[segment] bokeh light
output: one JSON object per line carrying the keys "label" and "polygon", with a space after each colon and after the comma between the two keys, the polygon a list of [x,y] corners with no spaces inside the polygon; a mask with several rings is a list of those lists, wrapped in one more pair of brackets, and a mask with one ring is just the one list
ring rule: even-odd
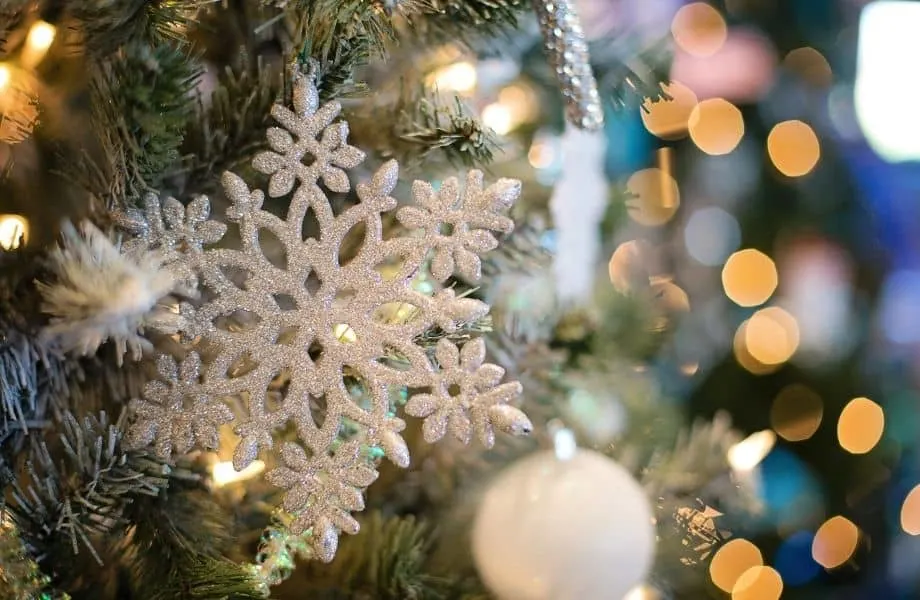
{"label": "bokeh light", "polygon": [[771,567],[763,566],[756,566],[746,571],[739,577],[734,586],[731,593],[732,600],[779,600],[783,590],[783,581],[780,573]]}
{"label": "bokeh light", "polygon": [[671,31],[677,45],[684,51],[691,55],[703,57],[715,54],[723,45],[727,37],[727,25],[721,14],[709,4],[702,2],[695,2],[684,6],[678,10],[672,22]]}
{"label": "bokeh light", "polygon": [[714,584],[726,593],[730,593],[734,588],[740,577],[750,569],[763,565],[763,558],[759,549],[752,543],[744,539],[739,538],[728,542],[721,547],[712,558],[709,569],[711,578]]}
{"label": "bokeh light", "polygon": [[778,365],[784,363],[790,359],[798,348],[800,338],[798,325],[794,317],[780,307],[769,307],[758,311],[748,320],[745,335],[747,349],[751,356],[760,363],[766,365]]}
{"label": "bokeh light", "polygon": [[709,266],[720,266],[740,246],[741,234],[740,225],[735,217],[719,207],[706,207],[695,211],[688,219],[684,232],[684,242],[689,255],[701,264]]}
{"label": "bokeh light", "polygon": [[481,115],[483,123],[500,135],[507,135],[516,125],[511,108],[501,103],[496,102],[488,105],[483,108]]}
{"label": "bokeh light", "polygon": [[732,254],[726,261],[722,271],[722,283],[726,294],[733,302],[743,307],[751,307],[760,305],[767,301],[775,291],[778,284],[778,272],[773,260],[758,250],[752,249],[745,249]]}
{"label": "bokeh light", "polygon": [[670,174],[663,169],[656,168],[642,169],[634,174],[627,180],[627,191],[634,196],[626,202],[629,214],[636,222],[646,226],[659,226],[670,220],[677,210],[680,204],[680,194],[677,182]]}
{"label": "bokeh light", "polygon": [[650,282],[649,261],[651,249],[647,241],[641,240],[630,240],[619,245],[612,255],[608,264],[608,273],[611,282],[618,291],[625,293],[647,288]]}
{"label": "bokeh light", "polygon": [[669,279],[663,278],[652,278],[650,287],[657,306],[664,311],[672,313],[677,312],[688,312],[690,308],[689,298],[686,292],[679,286]]}
{"label": "bokeh light", "polygon": [[214,463],[211,468],[212,480],[216,487],[222,487],[230,484],[247,480],[252,478],[258,475],[265,470],[265,463],[260,460],[255,460],[245,468],[239,471],[234,468],[232,461],[223,461]]}
{"label": "bokeh light", "polygon": [[792,120],[777,124],[771,131],[767,140],[768,153],[772,162],[779,172],[789,177],[801,177],[812,171],[819,161],[821,151],[818,138],[813,129],[803,121]]}
{"label": "bokeh light", "polygon": [[831,67],[826,58],[816,49],[809,47],[801,47],[793,50],[787,54],[782,65],[788,70],[815,87],[829,87],[833,81],[833,75]]}
{"label": "bokeh light", "polygon": [[920,484],[909,492],[902,505],[900,513],[900,523],[903,530],[908,534],[914,536],[920,535]]}
{"label": "bokeh light", "polygon": [[55,40],[56,30],[54,26],[44,21],[39,20],[32,25],[28,34],[27,41],[27,45],[32,48],[38,50],[47,50]]}
{"label": "bokeh light", "polygon": [[431,73],[427,79],[428,86],[444,91],[452,91],[462,93],[470,93],[476,88],[477,82],[477,72],[476,68],[472,63],[463,61],[451,64],[440,68]]}
{"label": "bokeh light", "polygon": [[771,430],[763,430],[752,434],[743,440],[733,445],[727,453],[727,459],[732,469],[739,472],[748,472],[756,468],[773,449],[776,442],[776,435]]}
{"label": "bokeh light", "polygon": [[772,403],[770,415],[771,425],[778,435],[787,441],[798,442],[806,440],[812,437],[818,429],[823,419],[823,402],[821,396],[807,386],[800,384],[791,384],[783,389],[776,397]]}
{"label": "bokeh light", "polygon": [[780,365],[767,365],[760,362],[752,356],[747,347],[747,326],[750,321],[744,321],[738,328],[733,339],[733,353],[736,360],[740,366],[752,374],[757,375],[765,375],[776,371]]}
{"label": "bokeh light", "polygon": [[9,84],[11,77],[11,72],[8,66],[4,64],[0,63],[0,91],[4,88]]}
{"label": "bokeh light", "polygon": [[28,240],[28,222],[23,216],[8,214],[6,215],[0,215],[0,246],[5,250],[11,250],[19,247]]}
{"label": "bokeh light", "polygon": [[744,134],[744,121],[740,110],[725,99],[713,98],[698,103],[694,108],[688,122],[688,127],[691,138],[698,148],[706,154],[716,156],[728,154],[735,149],[740,142]]}
{"label": "bokeh light", "polygon": [[870,452],[880,441],[884,431],[885,423],[884,411],[879,405],[867,398],[862,397],[851,400],[844,408],[839,417],[837,429],[838,442],[843,449],[853,454],[864,454]]}
{"label": "bokeh light", "polygon": [[815,561],[826,569],[836,569],[849,561],[856,550],[859,542],[860,533],[856,525],[844,517],[840,516],[835,516],[824,523],[816,533],[812,545],[812,555]]}
{"label": "bokeh light", "polygon": [[662,139],[671,140],[681,139],[687,135],[689,119],[698,102],[697,97],[691,89],[675,80],[661,88],[670,96],[670,100],[661,100],[656,102],[646,99],[640,111],[642,120],[647,130],[652,134]]}

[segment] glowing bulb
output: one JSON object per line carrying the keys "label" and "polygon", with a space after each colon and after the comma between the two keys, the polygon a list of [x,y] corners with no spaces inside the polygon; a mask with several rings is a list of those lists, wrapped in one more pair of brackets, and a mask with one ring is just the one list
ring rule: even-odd
{"label": "glowing bulb", "polygon": [[5,250],[12,250],[17,248],[26,241],[28,234],[28,223],[26,219],[19,215],[0,215],[0,246]]}
{"label": "glowing bulb", "polygon": [[5,88],[9,84],[11,77],[11,73],[9,67],[3,64],[0,64],[0,89]]}
{"label": "glowing bulb", "polygon": [[727,455],[728,461],[733,470],[741,472],[749,472],[759,465],[774,447],[776,440],[775,434],[770,430],[764,430],[750,435],[730,448]]}
{"label": "glowing bulb", "polygon": [[36,65],[42,60],[55,39],[56,34],[56,30],[54,26],[44,21],[37,21],[30,29],[26,40],[26,44],[20,59],[23,64],[27,67],[31,67]]}
{"label": "glowing bulb", "polygon": [[443,67],[437,70],[428,77],[428,84],[442,90],[456,91],[462,93],[468,93],[473,91],[477,84],[477,72],[475,66],[468,62],[459,62]]}
{"label": "glowing bulb", "polygon": [[484,124],[500,135],[504,135],[510,132],[515,126],[514,120],[510,108],[500,103],[493,103],[486,106],[482,112],[482,120]]}
{"label": "glowing bulb", "polygon": [[54,26],[44,21],[38,21],[30,29],[27,40],[27,44],[32,48],[39,50],[47,50],[53,42],[56,34],[56,30]]}
{"label": "glowing bulb", "polygon": [[[920,159],[920,114],[916,109],[914,100],[920,93],[920,78],[902,75],[911,72],[914,65],[914,58],[920,51],[920,37],[916,34],[920,25],[920,3],[909,1],[883,1],[870,2],[863,9],[860,17],[857,64],[854,99],[857,119],[868,143],[879,156],[892,163]],[[899,92],[892,95],[889,87],[892,80],[900,81]]]}
{"label": "glowing bulb", "polygon": [[265,463],[259,460],[255,460],[249,466],[238,472],[233,466],[232,462],[228,461],[222,462],[218,462],[212,465],[212,478],[215,486],[220,487],[253,478],[265,470]]}

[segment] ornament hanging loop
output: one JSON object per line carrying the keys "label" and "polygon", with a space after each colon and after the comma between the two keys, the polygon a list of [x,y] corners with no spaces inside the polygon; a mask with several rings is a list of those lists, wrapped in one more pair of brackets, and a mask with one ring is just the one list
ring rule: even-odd
{"label": "ornament hanging loop", "polygon": [[591,68],[589,52],[580,21],[571,0],[533,0],[533,6],[537,16],[543,39],[544,46],[550,65],[555,73],[566,104],[565,111],[567,120],[578,128],[591,131],[599,130],[603,125],[603,110],[595,78]]}

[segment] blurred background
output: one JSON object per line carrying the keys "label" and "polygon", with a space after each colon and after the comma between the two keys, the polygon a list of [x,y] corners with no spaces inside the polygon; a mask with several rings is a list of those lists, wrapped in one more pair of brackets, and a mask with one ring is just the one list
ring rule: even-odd
{"label": "blurred background", "polygon": [[[584,0],[579,6],[589,38],[615,29],[649,41],[674,36],[668,99],[607,115],[605,168],[608,179],[626,182],[625,215],[616,216],[607,284],[627,292],[640,281],[657,287],[659,299],[686,312],[674,334],[683,374],[664,381],[688,416],[710,418],[723,409],[749,438],[734,456],[739,468],[762,457],[759,483],[766,509],[761,516],[736,526],[733,534],[752,543],[726,545],[710,564],[711,579],[728,595],[739,574],[756,565],[771,566],[783,584],[768,579],[731,597],[753,599],[796,598],[916,598],[920,581],[920,474],[917,451],[920,411],[916,370],[920,337],[920,124],[912,75],[920,42],[920,3],[854,0],[728,0],[724,2],[682,2],[675,0]],[[571,175],[560,136],[537,134],[526,152],[531,164],[546,183],[558,181],[561,171],[584,184],[568,200],[569,211],[588,210],[590,171]],[[482,106],[485,123],[504,134],[533,121],[525,95],[511,91]],[[443,84],[472,89],[484,69],[462,64],[445,73]]]}
{"label": "blurred background", "polygon": [[[669,322],[668,360],[679,366],[659,382],[686,417],[710,419],[723,410],[746,438],[728,456],[738,473],[759,466],[756,483],[765,507],[757,517],[731,525],[736,542],[722,547],[709,565],[709,578],[728,597],[756,600],[811,598],[916,598],[920,589],[920,380],[916,375],[920,352],[920,120],[913,72],[920,49],[920,2],[876,0],[727,0],[720,2],[684,2],[677,0],[581,0],[578,4],[588,38],[597,42],[616,32],[623,48],[605,43],[600,51],[630,55],[617,63],[640,75],[661,68],[657,42],[668,39],[666,98],[608,110],[602,145],[563,129],[541,93],[540,80],[526,75],[530,46],[512,57],[446,55],[429,77],[440,90],[461,94],[504,141],[493,171],[528,179],[536,195],[567,192],[565,206],[548,205],[556,226],[544,244],[558,251],[557,266],[574,294],[632,294],[644,288],[681,319]],[[8,249],[21,235],[43,235],[43,209],[22,192],[3,199],[0,241]],[[771,567],[770,576],[731,594],[740,574],[758,566]],[[55,34],[32,29],[39,58]],[[605,233],[593,241],[577,234],[600,222]],[[10,71],[0,69],[0,86],[10,86]],[[599,275],[584,257],[598,255]]]}

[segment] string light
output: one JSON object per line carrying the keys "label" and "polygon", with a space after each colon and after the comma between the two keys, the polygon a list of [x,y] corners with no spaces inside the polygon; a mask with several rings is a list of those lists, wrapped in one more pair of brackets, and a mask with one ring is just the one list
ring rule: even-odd
{"label": "string light", "polygon": [[508,133],[513,129],[515,125],[511,111],[508,107],[500,103],[491,103],[484,108],[481,115],[483,123],[500,135],[504,135]]}
{"label": "string light", "polygon": [[25,47],[20,58],[21,63],[27,67],[34,67],[42,60],[53,43],[56,36],[56,28],[49,23],[39,20],[32,25],[27,36]]}
{"label": "string light", "polygon": [[727,453],[727,459],[732,469],[739,472],[750,472],[759,465],[775,446],[776,437],[772,430],[764,430],[753,434],[732,446]]}
{"label": "string light", "polygon": [[223,461],[214,463],[211,468],[213,484],[217,487],[223,487],[230,484],[250,479],[258,475],[265,470],[266,464],[260,460],[256,460],[241,471],[237,471],[233,466],[232,461]]}
{"label": "string light", "polygon": [[474,65],[468,62],[457,62],[441,68],[430,74],[427,82],[429,86],[442,90],[452,91],[462,93],[471,93],[476,87],[478,78],[476,69]]}
{"label": "string light", "polygon": [[27,241],[28,233],[28,221],[23,217],[19,215],[0,215],[0,246],[5,250],[12,250],[18,248]]}

